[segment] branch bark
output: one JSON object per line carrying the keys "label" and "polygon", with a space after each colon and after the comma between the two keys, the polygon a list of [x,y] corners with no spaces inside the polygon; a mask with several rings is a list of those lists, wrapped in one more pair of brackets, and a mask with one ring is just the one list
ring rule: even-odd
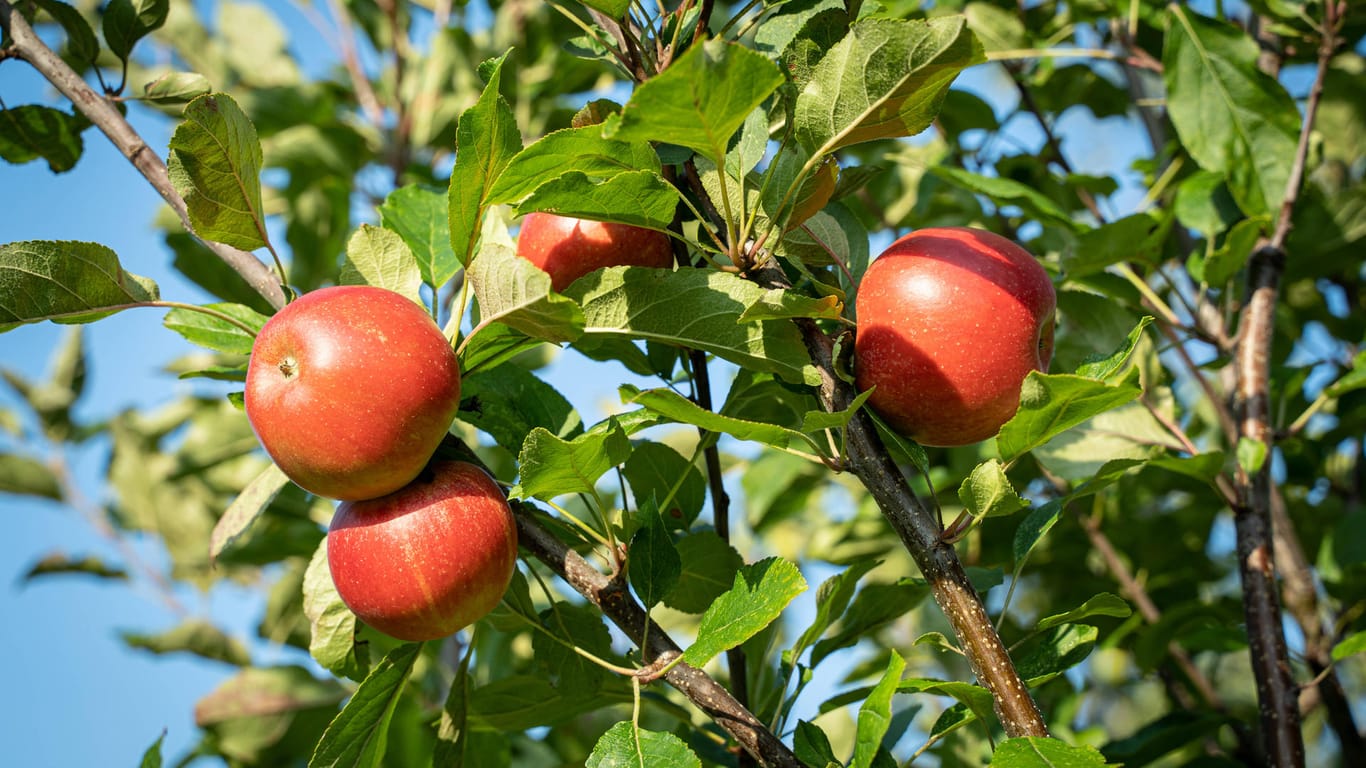
{"label": "branch bark", "polygon": [[[668,663],[683,651],[649,616],[630,594],[623,580],[610,578],[594,567],[533,519],[540,513],[527,504],[514,503],[520,545],[529,551],[596,606],[642,650],[644,661]],[[665,674],[664,678],[735,739],[740,746],[762,766],[778,768],[803,768],[803,764],[787,746],[722,686],[700,669],[679,662]]]}
{"label": "branch bark", "polygon": [[[9,0],[0,0],[0,25],[9,31],[14,52],[38,71],[72,102],[73,106],[98,127],[173,209],[186,229],[193,233],[186,203],[173,186],[162,158],[149,147],[113,104],[95,91],[37,36],[22,14],[16,12]],[[200,238],[203,243],[277,309],[285,304],[284,292],[274,271],[251,253]]]}
{"label": "branch bark", "polygon": [[[932,594],[946,616],[979,683],[992,692],[995,711],[1008,737],[1049,736],[1047,725],[1013,663],[953,547],[942,540],[942,531],[934,512],[912,490],[885,447],[868,415],[862,411],[855,414],[844,431],[848,466],[868,490],[931,586]],[[813,320],[796,320],[810,356],[822,379],[818,395],[826,411],[835,412],[847,409],[857,395],[852,385],[835,375],[834,342]],[[771,262],[755,271],[752,278],[766,287],[792,288],[781,268]]]}

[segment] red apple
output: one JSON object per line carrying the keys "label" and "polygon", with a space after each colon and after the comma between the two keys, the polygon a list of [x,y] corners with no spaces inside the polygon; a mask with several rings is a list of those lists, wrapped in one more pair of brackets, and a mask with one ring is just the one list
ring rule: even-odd
{"label": "red apple", "polygon": [[418,641],[445,637],[483,617],[498,604],[511,579],[518,552],[514,517],[500,488],[482,469],[466,462],[438,461],[400,490],[378,499],[340,503],[330,525],[327,541],[328,566],[340,597],[358,618],[378,630],[401,640]]}
{"label": "red apple", "polygon": [[378,497],[403,487],[423,469],[447,431],[459,405],[460,373],[454,350],[427,312],[420,305],[392,291],[368,286],[344,286],[311,291],[290,303],[267,322],[254,342],[246,378],[245,409],[255,433],[273,460],[290,479],[313,494],[352,501]]}
{"label": "red apple", "polygon": [[580,277],[599,269],[612,266],[635,266],[669,268],[673,266],[673,252],[668,236],[656,231],[624,224],[566,217],[536,211],[525,216],[522,220],[516,252],[550,275],[553,290],[560,292]]}
{"label": "red apple", "polygon": [[861,391],[876,386],[869,403],[893,429],[927,446],[968,445],[993,436],[1018,408],[1021,383],[1031,370],[1046,371],[1052,355],[1055,294],[1049,275],[1028,251],[1000,235],[972,228],[928,228],[899,238],[870,265],[857,289],[856,306],[858,326],[855,347],[857,385]]}

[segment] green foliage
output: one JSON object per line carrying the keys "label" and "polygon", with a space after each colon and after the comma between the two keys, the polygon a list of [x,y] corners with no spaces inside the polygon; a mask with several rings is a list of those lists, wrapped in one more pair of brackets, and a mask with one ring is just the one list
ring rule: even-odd
{"label": "green foliage", "polygon": [[[218,758],[231,765],[735,766],[740,746],[722,700],[695,698],[704,675],[736,692],[768,733],[811,767],[1216,765],[1256,751],[1257,698],[1232,518],[1251,509],[1241,478],[1270,468],[1280,540],[1274,550],[1296,684],[1331,674],[1347,699],[1324,701],[1303,720],[1311,766],[1344,760],[1342,716],[1361,710],[1366,589],[1363,494],[1366,189],[1362,22],[1348,18],[1327,64],[1305,161],[1296,158],[1324,27],[1324,3],[1193,6],[1145,3],[859,2],[485,4],[343,2],[334,21],[355,34],[355,61],[309,61],[270,5],[116,0],[101,7],[36,0],[13,9],[135,124],[169,115],[168,184],[186,202],[192,233],[161,217],[173,269],[208,295],[162,299],[146,261],[97,244],[46,240],[0,244],[0,331],[21,335],[30,322],[90,323],[131,307],[162,306],[165,328],[199,349],[166,369],[189,379],[151,408],[100,412],[88,405],[85,336],[66,336],[41,380],[5,368],[0,417],[0,494],[75,507],[117,541],[165,550],[149,564],[115,554],[46,552],[18,571],[26,590],[77,577],[147,591],[258,589],[263,605],[255,637],[229,633],[209,615],[121,632],[128,647],[238,668],[194,710],[200,741],[180,762]],[[446,331],[462,361],[462,404],[441,453],[482,462],[517,501],[523,557],[499,608],[444,642],[403,645],[360,623],[332,586],[323,533],[333,505],[302,492],[266,461],[238,406],[251,342],[274,308],[214,252],[217,242],[278,262],[291,295],[338,283],[383,286],[420,303]],[[858,283],[877,249],[908,228],[982,226],[1021,241],[1050,272],[1059,300],[1053,368],[1026,377],[1017,414],[983,445],[927,449],[887,430],[851,383]],[[515,254],[518,217],[536,210],[668,231],[679,268],[607,267],[555,293],[547,276]],[[0,85],[0,159],[76,170],[91,122],[81,103],[14,104]],[[961,564],[990,620],[973,634],[999,638],[1054,737],[1019,736],[996,708],[1001,668],[979,668],[942,581]],[[1277,226],[1288,225],[1265,361],[1266,437],[1242,425],[1250,275]],[[916,508],[878,509],[887,487],[916,494]],[[99,488],[71,465],[98,450]],[[162,765],[165,735],[145,750],[143,765]]]}

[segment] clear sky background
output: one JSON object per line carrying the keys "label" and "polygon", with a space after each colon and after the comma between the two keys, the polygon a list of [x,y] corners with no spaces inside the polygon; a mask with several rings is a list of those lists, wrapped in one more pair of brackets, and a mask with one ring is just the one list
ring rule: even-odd
{"label": "clear sky background", "polygon": [[[144,750],[165,730],[167,758],[180,757],[199,738],[193,723],[193,704],[234,672],[233,667],[186,656],[157,656],[127,649],[119,637],[120,630],[153,633],[172,628],[181,620],[153,591],[79,576],[53,576],[24,585],[22,577],[41,556],[56,551],[123,564],[125,555],[77,512],[49,502],[0,495],[0,518],[6,527],[0,538],[0,657],[7,660],[5,695],[0,700],[0,736],[5,764],[27,768],[136,765]],[[97,130],[84,133],[85,152],[73,171],[54,176],[42,162],[0,167],[0,243],[32,239],[96,241],[115,250],[126,269],[156,280],[165,298],[198,302],[213,300],[170,268],[172,257],[151,222],[164,203],[145,181]],[[194,348],[161,325],[161,310],[133,310],[85,327],[90,372],[78,414],[87,419],[102,419],[127,408],[152,408],[183,388],[229,386],[178,381],[159,367]],[[1095,121],[1086,110],[1071,110],[1060,122],[1064,150],[1078,172],[1115,175],[1124,183],[1110,213],[1130,213],[1142,196],[1128,162],[1149,151],[1146,137],[1122,120]],[[175,596],[191,615],[209,615],[252,648],[258,661],[282,661],[282,651],[255,641],[255,626],[264,605],[258,593],[222,586],[206,594],[183,588]],[[42,322],[0,335],[0,365],[38,381],[67,328]],[[590,423],[602,402],[615,400],[615,381],[566,354],[554,379]],[[30,67],[14,60],[0,65],[0,96],[9,107],[32,103],[66,106]],[[269,3],[289,28],[291,48],[311,73],[332,64],[330,49],[287,3]],[[73,456],[81,490],[94,502],[107,497],[100,483],[108,447],[98,441]],[[959,85],[991,98],[1001,115],[1014,104],[1010,89],[1002,88],[995,68],[980,67],[963,75]],[[150,146],[164,155],[172,124],[134,105],[129,117]],[[143,561],[160,568],[167,561],[157,541],[132,539],[129,543]],[[1042,141],[1035,125],[1012,124],[1019,145],[1037,148]],[[0,407],[14,409],[14,394],[0,385]],[[0,430],[0,451],[15,450],[14,438]]]}

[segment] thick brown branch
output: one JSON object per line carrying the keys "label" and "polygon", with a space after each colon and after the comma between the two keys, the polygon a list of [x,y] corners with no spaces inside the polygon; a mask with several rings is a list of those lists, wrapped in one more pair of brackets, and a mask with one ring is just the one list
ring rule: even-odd
{"label": "thick brown branch", "polygon": [[[1299,689],[1293,677],[1282,625],[1275,573],[1272,538],[1270,456],[1255,473],[1239,472],[1236,480],[1238,501],[1234,508],[1238,558],[1253,670],[1256,679],[1263,740],[1271,766],[1304,766],[1304,749],[1298,701]],[[1240,437],[1264,443],[1269,454],[1271,446],[1269,376],[1277,288],[1283,265],[1283,255],[1279,250],[1264,246],[1255,252],[1249,264],[1249,302],[1244,311],[1237,361],[1238,389],[1236,402]]]}
{"label": "thick brown branch", "polygon": [[[645,662],[672,660],[682,651],[659,626],[654,624],[620,579],[611,579],[578,555],[536,521],[537,512],[528,505],[518,503],[515,507],[520,545],[553,570],[576,590],[595,605],[635,643],[641,648]],[[744,750],[762,765],[783,768],[798,768],[804,765],[785,744],[732,696],[730,692],[701,670],[680,662],[665,673],[664,678],[731,735]]]}
{"label": "thick brown branch", "polygon": [[[849,469],[861,480],[930,584],[933,595],[949,621],[980,684],[992,692],[996,714],[1009,737],[1049,736],[1048,728],[975,591],[953,547],[944,541],[936,515],[913,491],[881,441],[870,418],[862,411],[853,416],[844,433]],[[847,410],[856,395],[852,386],[835,375],[832,340],[811,320],[797,320],[810,357],[823,379],[818,394],[824,408],[832,412]],[[751,275],[757,282],[768,287],[792,287],[780,268],[771,264]]]}
{"label": "thick brown branch", "polygon": [[[193,232],[186,203],[171,183],[166,166],[158,154],[151,149],[117,109],[94,90],[37,36],[21,14],[16,13],[8,0],[0,0],[0,24],[8,30],[13,41],[12,49],[39,72],[73,103],[74,107],[103,132],[120,152],[130,161],[177,214],[186,229]],[[284,306],[285,296],[276,274],[252,254],[220,243],[204,241],[207,246],[275,307]]]}

